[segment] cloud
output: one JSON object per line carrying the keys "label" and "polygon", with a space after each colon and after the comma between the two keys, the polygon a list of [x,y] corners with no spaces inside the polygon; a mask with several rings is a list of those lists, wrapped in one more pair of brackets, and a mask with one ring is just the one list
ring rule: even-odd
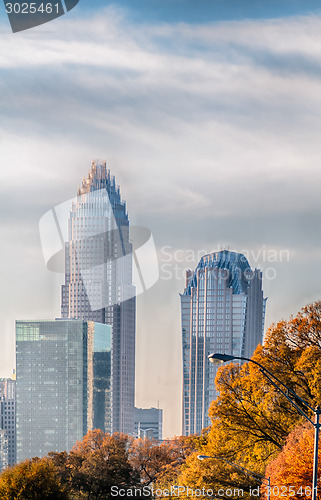
{"label": "cloud", "polygon": [[[59,288],[57,278],[45,269],[39,245],[38,222],[43,213],[74,195],[93,158],[106,158],[127,202],[131,222],[151,228],[159,249],[165,244],[180,249],[214,249],[223,243],[237,250],[259,248],[263,245],[291,250],[291,261],[278,270],[278,281],[267,285],[269,297],[268,320],[275,320],[296,310],[304,300],[317,297],[319,279],[313,269],[320,260],[320,193],[321,171],[319,167],[321,114],[320,70],[321,56],[321,18],[316,16],[275,20],[209,23],[205,25],[133,23],[125,12],[109,8],[87,18],[63,18],[47,27],[3,38],[0,54],[2,104],[0,224],[3,246],[2,274],[6,286],[2,288],[0,300],[7,305],[7,321],[3,328],[5,339],[13,338],[13,320],[24,315],[53,317],[59,314]],[[155,360],[155,373],[162,368],[164,350],[174,339],[179,346],[179,323],[178,292],[183,290],[184,278],[178,280],[163,281],[140,300],[138,320],[139,356],[143,357],[147,336],[151,330],[158,343],[159,361]],[[297,269],[302,269],[304,253],[315,256],[304,263],[307,270],[303,278]],[[177,377],[177,368],[171,367],[167,376]],[[10,279],[13,269],[20,278]],[[171,401],[174,406],[178,396],[173,394]]]}

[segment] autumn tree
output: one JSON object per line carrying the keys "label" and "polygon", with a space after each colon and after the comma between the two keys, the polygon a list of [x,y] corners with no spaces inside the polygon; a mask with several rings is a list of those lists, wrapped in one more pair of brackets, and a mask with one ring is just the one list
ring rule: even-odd
{"label": "autumn tree", "polygon": [[[294,500],[302,500],[311,498],[313,470],[314,442],[314,429],[311,424],[308,423],[298,426],[290,433],[282,450],[276,458],[271,462],[267,468],[266,473],[271,479],[271,500],[278,498],[290,497]],[[321,483],[319,475],[318,486],[318,494],[317,498],[321,500]],[[319,450],[319,464],[321,461],[321,450]]]}
{"label": "autumn tree", "polygon": [[[188,455],[180,467],[177,475],[171,482],[165,485],[169,490],[171,485],[177,484],[181,487],[179,498],[188,499],[191,495],[191,490],[195,491],[195,496],[202,498],[201,492],[205,491],[204,499],[213,496],[217,496],[223,498],[230,496],[222,493],[228,490],[236,491],[234,496],[240,496],[245,499],[251,499],[250,488],[257,488],[259,484],[258,480],[241,471],[236,467],[227,463],[224,456],[229,456],[229,461],[233,461],[227,451],[234,452],[234,448],[237,444],[232,442],[226,435],[219,421],[215,421],[212,426],[211,432],[213,437],[215,432],[216,439],[214,448],[213,443],[209,443],[209,436],[205,431],[198,439],[194,438],[194,441],[197,446],[197,450]],[[207,455],[211,457],[203,460],[199,460],[199,455]],[[242,466],[242,460],[237,463],[235,459],[235,464]],[[230,450],[226,447],[228,443]],[[171,498],[175,498],[174,494]]]}
{"label": "autumn tree", "polygon": [[49,460],[45,459],[34,458],[23,462],[13,467],[8,468],[3,471],[0,476],[0,496],[1,500],[14,500],[18,499],[25,500],[65,500],[69,499],[66,489],[57,475],[54,465]]}
{"label": "autumn tree", "polygon": [[[68,498],[66,490],[73,500],[111,499],[111,486],[117,486],[126,490],[147,487],[167,489],[174,485],[188,488],[212,490],[215,497],[219,489],[244,490],[243,498],[252,498],[248,489],[258,487],[258,481],[249,475],[226,463],[226,460],[264,476],[266,466],[271,463],[266,473],[273,477],[272,486],[276,482],[285,485],[307,485],[311,484],[312,435],[309,429],[296,427],[304,418],[264,375],[258,366],[250,362],[242,364],[229,364],[219,369],[216,381],[219,396],[212,404],[209,412],[212,422],[210,428],[204,430],[201,436],[181,437],[162,443],[146,440],[135,440],[123,434],[108,435],[99,430],[91,431],[69,452],[53,453],[45,460],[37,459],[20,464],[21,469],[8,469],[0,477],[0,499],[8,500],[19,498],[19,492],[23,488],[26,493],[21,498],[27,500]],[[258,346],[252,359],[264,366],[288,387],[314,407],[321,403],[321,301],[307,306],[296,317],[281,321],[268,330],[263,346]],[[199,462],[197,455],[216,457]],[[180,498],[190,498],[188,494],[181,491]],[[286,469],[281,467],[282,460],[289,465]],[[302,458],[304,465],[299,461],[294,460],[295,456]],[[31,476],[37,480],[30,481]]]}
{"label": "autumn tree", "polygon": [[138,439],[134,441],[130,450],[130,462],[139,475],[141,486],[159,485],[164,483],[175,477],[180,466],[185,460],[187,456],[195,450],[195,446],[191,437],[179,436],[169,440],[160,443],[155,440],[142,439]]}
{"label": "autumn tree", "polygon": [[[212,404],[209,412],[212,422],[204,442],[199,442],[198,452],[190,455],[180,469],[175,483],[196,488],[207,487],[216,491],[220,488],[234,487],[244,489],[244,497],[249,494],[249,488],[257,487],[258,481],[227,464],[224,459],[264,476],[266,466],[280,453],[290,432],[303,418],[285,397],[276,389],[253,362],[241,364],[231,363],[219,369],[215,384],[220,395]],[[264,345],[257,348],[252,359],[263,365],[281,381],[313,407],[317,406],[321,401],[321,301],[307,306],[295,317],[271,326],[266,335]],[[201,462],[196,458],[198,454],[207,455],[218,458],[205,460]],[[296,399],[296,405],[301,403]]]}
{"label": "autumn tree", "polygon": [[204,442],[204,436],[190,435],[192,436],[177,436],[168,441],[167,445],[171,459],[169,463],[163,467],[157,478],[156,486],[173,484],[177,484],[177,479],[183,466],[184,466],[186,459],[200,447],[200,442]]}
{"label": "autumn tree", "polygon": [[66,483],[73,499],[107,499],[111,498],[111,487],[116,486],[127,489],[138,484],[139,484],[139,477],[137,473],[129,462],[128,457],[131,440],[127,435],[117,433],[112,435],[105,434],[100,430],[88,431],[84,438],[76,444],[69,454],[65,452],[61,453],[51,453],[50,457],[62,481]]}
{"label": "autumn tree", "polygon": [[144,439],[138,439],[134,441],[130,451],[131,455],[130,462],[140,476],[142,486],[148,486],[154,483],[161,473],[163,468],[171,462],[172,458],[167,446],[165,442],[159,445],[156,440]]}
{"label": "autumn tree", "polygon": [[[288,434],[302,418],[298,411],[287,400],[266,378],[254,363],[230,364],[220,369],[216,379],[216,385],[220,396],[211,404],[210,415],[213,422],[218,420],[226,438],[220,450],[235,459],[246,458],[244,462],[249,468],[255,467],[259,472],[263,472],[267,462],[281,450]],[[287,321],[282,321],[268,330],[263,347],[259,346],[256,350],[252,359],[260,363],[285,384],[313,407],[321,402],[321,301],[305,307],[297,316]],[[213,428],[209,434],[209,445],[216,454],[217,430]],[[230,440],[233,446],[231,450]]]}

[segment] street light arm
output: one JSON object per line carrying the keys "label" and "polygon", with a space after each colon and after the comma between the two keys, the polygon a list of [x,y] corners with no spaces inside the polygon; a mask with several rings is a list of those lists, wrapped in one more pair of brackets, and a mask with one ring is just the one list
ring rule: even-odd
{"label": "street light arm", "polygon": [[218,456],[212,456],[200,455],[197,457],[200,461],[206,458],[210,458],[219,460],[223,461],[227,463],[235,468],[245,472],[249,475],[257,479],[258,479],[262,482],[266,481],[266,484],[269,484],[269,479],[264,476],[260,474],[247,469],[228,460],[222,457]]}
{"label": "street light arm", "polygon": [[[285,384],[269,371],[269,370],[259,363],[252,359],[241,357],[234,356],[234,359],[238,359],[247,361],[256,364],[259,368],[262,374],[267,378],[268,378],[271,383],[290,401],[295,408],[313,424],[312,420],[300,409],[288,395],[290,393],[298,400],[308,408],[314,412],[314,408],[311,407],[308,402],[304,400],[299,396],[291,389],[285,385]],[[286,393],[280,389],[275,382],[272,381],[271,378],[277,381],[286,391]]]}
{"label": "street light arm", "polygon": [[[252,359],[218,353],[214,353],[208,356],[208,357],[211,362],[215,360],[226,361],[231,361],[234,359],[238,359],[254,363],[258,366],[261,372],[279,392],[284,395],[289,402],[296,408],[298,412],[306,418],[313,425],[315,430],[314,441],[313,477],[312,482],[312,500],[317,500],[318,480],[318,456],[319,434],[321,425],[320,422],[321,409],[319,405],[315,410],[304,400],[297,395],[293,390],[289,388],[261,364]],[[306,414],[290,397],[291,394],[296,400],[298,400],[313,412],[315,416],[315,422],[312,421]],[[284,388],[283,389],[278,386],[277,383]]]}
{"label": "street light arm", "polygon": [[266,478],[260,474],[254,472],[249,470],[248,469],[241,466],[233,463],[226,459],[221,457],[216,457],[214,458],[218,458],[221,460],[238,469],[245,472],[249,475],[260,480],[262,483],[264,479],[265,481],[266,479]]}
{"label": "street light arm", "polygon": [[[260,369],[261,373],[265,376],[276,389],[284,395],[284,396],[297,410],[300,413],[313,425],[315,425],[314,423],[304,411],[290,398],[288,394],[281,389],[270,377],[267,373],[264,373],[264,370]],[[296,396],[300,401],[305,402],[300,397],[296,395]],[[291,391],[287,387],[287,392]]]}

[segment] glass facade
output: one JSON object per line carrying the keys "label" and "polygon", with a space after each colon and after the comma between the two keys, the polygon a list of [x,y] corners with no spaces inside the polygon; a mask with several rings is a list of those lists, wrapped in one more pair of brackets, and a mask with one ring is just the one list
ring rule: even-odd
{"label": "glass facade", "polygon": [[[91,429],[98,423],[106,421],[105,408],[110,408],[111,366],[111,327],[107,325],[98,325],[93,322],[74,320],[45,320],[41,321],[16,321],[16,413],[17,462],[36,456],[42,457],[51,451],[67,451]],[[99,392],[100,404],[96,400]],[[96,359],[97,354],[103,359]]]}
{"label": "glass facade", "polygon": [[94,415],[92,428],[96,429],[100,429],[106,432],[111,432],[112,388],[112,375],[111,371],[112,353],[111,346],[112,342],[111,327],[110,325],[95,323],[95,330],[93,350],[93,376],[94,380],[93,385],[93,403]]}
{"label": "glass facade", "polygon": [[1,429],[0,430],[0,472],[6,468],[9,464],[8,459],[8,436],[6,431]]}
{"label": "glass facade", "polygon": [[16,460],[16,390],[16,381],[11,379],[0,379],[0,428],[6,432],[8,444],[8,463],[10,466],[15,464]]}
{"label": "glass facade", "polygon": [[65,283],[62,288],[62,318],[73,318],[93,321],[111,325],[112,329],[112,386],[111,390],[112,409],[111,420],[106,416],[106,430],[134,433],[135,366],[135,317],[136,313],[135,288],[132,283],[132,245],[129,239],[129,222],[125,202],[122,201],[119,189],[104,162],[93,162],[88,177],[84,179],[78,191],[77,201],[73,205],[69,220],[69,234],[65,255]]}
{"label": "glass facade", "polygon": [[183,434],[187,435],[195,433],[200,433],[202,429],[210,425],[208,411],[211,401],[217,396],[214,383],[217,368],[207,360],[207,356],[213,352],[220,352],[240,356],[251,357],[256,347],[263,340],[263,332],[265,305],[262,288],[262,272],[256,269],[252,271],[248,262],[244,255],[224,250],[202,257],[195,271],[187,271],[186,280],[186,287],[181,297],[181,312],[183,363]]}

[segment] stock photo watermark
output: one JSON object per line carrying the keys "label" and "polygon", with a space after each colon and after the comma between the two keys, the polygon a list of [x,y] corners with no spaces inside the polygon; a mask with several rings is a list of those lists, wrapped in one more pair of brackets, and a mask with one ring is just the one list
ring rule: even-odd
{"label": "stock photo watermark", "polygon": [[227,498],[242,498],[246,495],[255,498],[259,498],[261,494],[266,494],[267,496],[284,497],[302,496],[309,497],[312,495],[312,488],[309,486],[291,486],[287,485],[273,486],[263,486],[251,487],[246,491],[241,488],[231,487],[215,489],[206,487],[200,488],[194,488],[187,486],[174,485],[164,489],[151,487],[135,488],[126,489],[121,487],[115,486],[111,486],[111,497],[127,497],[164,498],[168,497],[199,498],[216,498],[220,499]]}
{"label": "stock photo watermark", "polygon": [[37,0],[12,0],[14,1],[3,0],[5,8],[11,27],[13,33],[15,33],[36,27],[60,17],[75,7],[79,2],[79,0],[49,0],[45,1]]}
{"label": "stock photo watermark", "polygon": [[[286,249],[277,249],[269,248],[265,245],[257,249],[243,250],[239,253],[220,248],[214,251],[175,248],[169,245],[163,246],[157,251],[151,231],[146,227],[122,225],[116,220],[108,194],[105,188],[84,194],[60,204],[47,212],[40,220],[39,227],[42,250],[47,267],[51,272],[62,273],[68,272],[65,267],[66,263],[73,268],[73,275],[77,274],[77,280],[83,283],[92,312],[125,301],[141,294],[149,289],[159,280],[179,280],[186,279],[186,272],[191,278],[195,266],[207,256],[215,260],[221,252],[225,253],[223,266],[215,269],[215,278],[228,282],[232,276],[250,281],[259,275],[250,266],[261,269],[263,279],[274,280],[277,275],[276,263],[290,263],[290,251]],[[132,281],[126,281],[125,276],[132,276]],[[114,286],[110,286],[112,280]]]}
{"label": "stock photo watermark", "polygon": [[39,223],[39,228],[42,250],[47,267],[50,271],[63,274],[68,266],[73,270],[72,276],[75,283],[82,282],[92,311],[108,307],[126,301],[143,293],[150,288],[158,281],[159,273],[157,254],[152,233],[146,227],[122,225],[117,222],[106,188],[78,196],[61,204],[44,214]]}
{"label": "stock photo watermark", "polygon": [[[219,489],[217,492],[212,489],[203,487],[202,489],[185,486],[173,485],[168,488],[160,489],[162,488],[144,487],[142,489],[134,488],[127,489],[116,486],[111,486],[111,497],[147,497],[154,498],[177,497],[206,497],[210,498],[225,497],[244,497],[244,489],[233,488]],[[259,496],[259,487],[258,489],[258,495],[253,489],[253,496]]]}
{"label": "stock photo watermark", "polygon": [[[174,279],[179,280],[186,277],[186,271],[196,266],[204,256],[214,254],[225,250],[225,246],[220,247],[216,250],[209,251],[204,249],[197,250],[193,249],[179,249],[168,245],[162,246],[159,253],[160,275],[160,279],[165,280],[170,280]],[[290,251],[287,249],[274,249],[263,245],[256,249],[244,249],[240,251],[240,262],[251,265],[262,270],[262,278],[270,281],[276,279],[277,275],[276,263],[290,263]],[[237,271],[247,279],[251,279],[251,275],[254,275],[250,268],[243,270],[239,267]],[[220,274],[220,278],[227,280],[229,276],[223,268]]]}

